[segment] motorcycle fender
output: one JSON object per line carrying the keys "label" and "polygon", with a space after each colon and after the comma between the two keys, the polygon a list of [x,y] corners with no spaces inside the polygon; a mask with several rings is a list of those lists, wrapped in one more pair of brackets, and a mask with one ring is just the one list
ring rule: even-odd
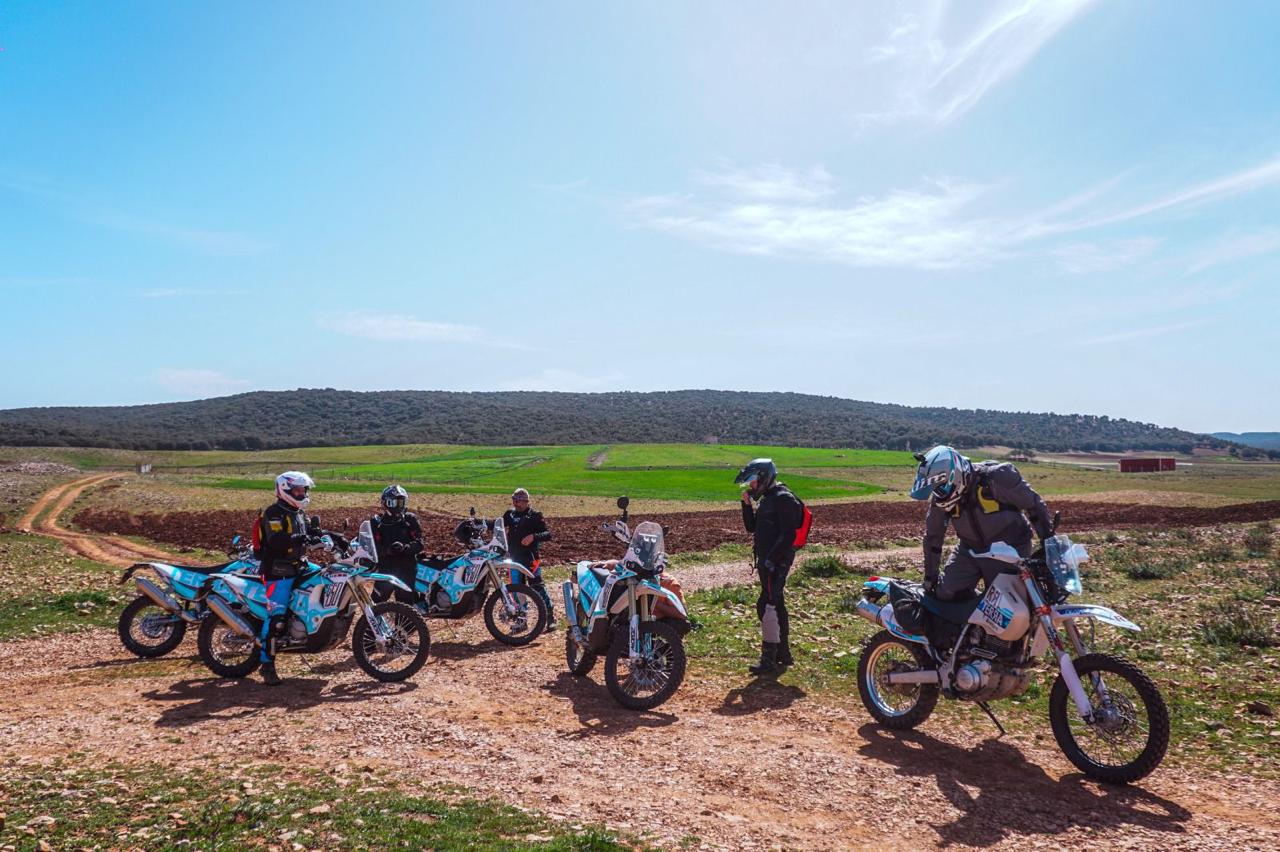
{"label": "motorcycle fender", "polygon": [[414,592],[403,581],[392,575],[374,572],[359,575],[358,579],[375,582],[388,582],[393,586],[407,592]]}
{"label": "motorcycle fender", "polygon": [[534,573],[523,565],[511,560],[502,560],[492,562],[495,568],[502,571],[516,572],[531,580],[535,577]]}
{"label": "motorcycle fender", "polygon": [[1055,623],[1074,618],[1091,618],[1106,624],[1134,632],[1141,632],[1140,627],[1109,608],[1096,605],[1057,605],[1052,607],[1052,618]]}
{"label": "motorcycle fender", "polygon": [[237,597],[242,604],[249,607],[246,585],[250,581],[259,582],[255,579],[251,580],[241,575],[222,573],[215,573],[208,576],[202,588],[202,593],[211,592],[214,581],[218,580],[222,581],[223,585]]}

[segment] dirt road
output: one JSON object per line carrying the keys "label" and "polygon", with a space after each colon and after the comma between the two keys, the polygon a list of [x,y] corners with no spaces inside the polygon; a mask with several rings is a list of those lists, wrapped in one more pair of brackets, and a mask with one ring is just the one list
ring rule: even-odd
{"label": "dirt road", "polygon": [[860,706],[807,695],[796,686],[721,682],[699,675],[696,662],[678,696],[654,713],[623,712],[608,696],[597,672],[583,680],[564,670],[562,633],[520,650],[501,647],[474,620],[452,628],[433,621],[432,661],[412,682],[380,686],[352,665],[349,652],[337,651],[310,660],[282,659],[283,687],[215,679],[192,657],[192,639],[171,660],[139,661],[126,654],[110,631],[0,644],[0,759],[52,758],[80,751],[83,760],[187,762],[216,767],[249,761],[314,766],[357,780],[365,767],[390,769],[411,790],[446,782],[574,822],[601,821],[669,848],[692,836],[711,848],[793,848],[1070,845],[1085,848],[1276,848],[1280,841],[1280,784],[1165,768],[1136,788],[1111,788],[1086,781],[1061,758],[1046,728],[1041,742],[996,738],[983,718],[955,728],[935,718],[915,733],[896,735],[874,727]]}
{"label": "dirt road", "polygon": [[59,524],[61,517],[85,491],[125,474],[109,473],[88,476],[54,487],[39,497],[22,516],[17,525],[18,531],[37,534],[57,539],[74,552],[84,557],[104,564],[121,567],[148,560],[174,561],[176,557],[160,549],[130,541],[116,534],[87,534],[66,529]]}

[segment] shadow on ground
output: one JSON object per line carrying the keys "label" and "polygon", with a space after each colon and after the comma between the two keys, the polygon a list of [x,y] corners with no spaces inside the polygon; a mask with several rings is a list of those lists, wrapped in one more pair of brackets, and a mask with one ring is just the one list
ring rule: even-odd
{"label": "shadow on ground", "polygon": [[732,689],[727,693],[721,705],[712,712],[727,716],[742,716],[756,713],[765,710],[777,710],[786,708],[807,695],[805,691],[794,685],[778,683],[775,678],[755,678],[743,686]]}
{"label": "shadow on ground", "polygon": [[635,711],[626,709],[617,704],[602,683],[598,683],[587,677],[577,677],[564,670],[544,686],[552,695],[568,699],[580,723],[580,728],[565,735],[574,738],[623,735],[642,728],[656,728],[668,726],[678,720],[674,714],[657,711]]}
{"label": "shadow on ground", "polygon": [[254,679],[235,679],[211,678],[180,680],[166,688],[143,692],[142,697],[148,701],[168,703],[154,724],[162,728],[181,728],[212,720],[228,720],[249,717],[271,708],[298,710],[325,704],[338,704],[364,701],[374,697],[398,695],[417,689],[416,683],[383,684],[375,681],[360,681],[330,686],[329,681],[315,678],[284,677],[281,686],[269,687]]}
{"label": "shadow on ground", "polygon": [[858,748],[863,756],[896,767],[897,774],[914,779],[933,778],[941,794],[962,814],[951,822],[933,822],[925,813],[920,814],[937,833],[943,845],[989,846],[1015,835],[1058,835],[1074,826],[1098,829],[1132,827],[1184,836],[1192,814],[1180,805],[1135,786],[1106,786],[1074,773],[1055,780],[1042,768],[1027,761],[1022,752],[1009,741],[992,738],[968,747],[954,745],[917,731],[894,732],[870,723],[857,730],[866,743]]}

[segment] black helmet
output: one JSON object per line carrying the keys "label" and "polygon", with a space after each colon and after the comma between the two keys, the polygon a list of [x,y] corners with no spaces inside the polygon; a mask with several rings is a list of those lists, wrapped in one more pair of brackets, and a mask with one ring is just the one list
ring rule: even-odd
{"label": "black helmet", "polygon": [[768,490],[777,480],[777,468],[770,458],[760,458],[751,461],[740,471],[735,480],[736,485],[744,488],[754,496],[758,496]]}
{"label": "black helmet", "polygon": [[398,517],[406,511],[408,494],[404,488],[398,485],[390,485],[381,492],[381,503],[388,513]]}

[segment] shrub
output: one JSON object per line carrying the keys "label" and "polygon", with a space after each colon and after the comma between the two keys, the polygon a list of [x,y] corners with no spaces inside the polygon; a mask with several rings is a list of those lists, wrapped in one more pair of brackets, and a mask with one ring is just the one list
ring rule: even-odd
{"label": "shrub", "polygon": [[1270,553],[1273,545],[1272,536],[1272,530],[1270,524],[1259,524],[1250,528],[1246,534],[1244,542],[1249,556],[1254,557],[1265,556]]}
{"label": "shrub", "polygon": [[1236,557],[1235,550],[1228,541],[1218,540],[1208,545],[1205,549],[1200,552],[1200,557],[1202,561],[1213,563],[1229,561]]}
{"label": "shrub", "polygon": [[1271,567],[1268,571],[1264,583],[1264,592],[1269,595],[1280,595],[1280,561]]}
{"label": "shrub", "polygon": [[806,559],[800,566],[799,573],[805,576],[823,578],[831,578],[850,572],[850,568],[837,555],[822,555]]}
{"label": "shrub", "polygon": [[1238,646],[1247,645],[1258,647],[1280,647],[1280,627],[1264,612],[1255,607],[1239,601],[1224,601],[1205,608],[1200,625],[1204,640],[1208,644],[1225,646],[1234,645]]}
{"label": "shrub", "polygon": [[1173,558],[1160,561],[1130,562],[1124,562],[1119,566],[1130,579],[1138,580],[1168,579],[1178,575],[1189,569],[1191,565],[1189,561],[1181,558]]}
{"label": "shrub", "polygon": [[1104,541],[1108,543],[1114,543],[1119,542],[1120,538],[1119,534],[1113,531],[1108,531],[1104,536]]}

